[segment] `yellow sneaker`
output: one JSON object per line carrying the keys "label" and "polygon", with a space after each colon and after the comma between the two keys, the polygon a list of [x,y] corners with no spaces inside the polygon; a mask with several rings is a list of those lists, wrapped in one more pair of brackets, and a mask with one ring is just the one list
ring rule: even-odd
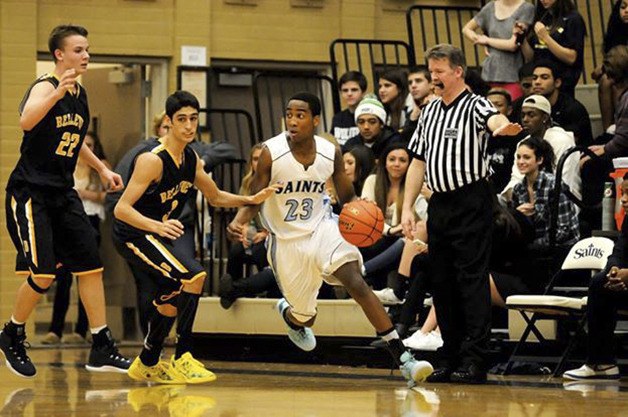
{"label": "yellow sneaker", "polygon": [[198,417],[206,415],[207,412],[215,406],[216,402],[213,398],[209,397],[194,395],[183,395],[172,399],[168,404],[168,409],[170,417]]}
{"label": "yellow sneaker", "polygon": [[165,361],[161,361],[153,366],[147,366],[143,364],[138,356],[131,365],[128,371],[128,375],[133,379],[139,381],[155,382],[161,384],[186,384],[186,378],[171,367],[170,364]]}
{"label": "yellow sneaker", "polygon": [[127,401],[132,407],[137,414],[141,411],[150,412],[157,411],[158,413],[164,408],[186,388],[182,387],[161,386],[152,386],[133,389],[130,390],[127,395]]}
{"label": "yellow sneaker", "polygon": [[214,373],[206,369],[204,365],[193,357],[188,351],[178,359],[176,361],[174,355],[172,356],[170,364],[171,368],[173,368],[185,378],[185,382],[191,384],[197,384],[214,381],[216,377]]}

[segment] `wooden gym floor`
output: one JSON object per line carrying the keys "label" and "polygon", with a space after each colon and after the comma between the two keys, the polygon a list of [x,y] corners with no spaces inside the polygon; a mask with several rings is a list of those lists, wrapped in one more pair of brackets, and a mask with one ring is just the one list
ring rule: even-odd
{"label": "wooden gym floor", "polygon": [[[218,378],[214,383],[194,386],[150,386],[130,380],[126,375],[89,373],[84,369],[88,348],[33,348],[28,352],[39,370],[34,379],[18,378],[4,366],[0,367],[0,416],[100,416],[144,416],[289,417],[353,417],[499,416],[524,417],[628,416],[628,381],[601,385],[578,384],[565,386],[562,380],[545,377],[492,377],[486,386],[469,386],[449,384],[437,385],[423,384],[409,391],[397,371],[391,376],[388,370],[335,366],[205,361],[206,366],[217,374]],[[124,347],[120,350],[131,357],[138,352],[139,347]]]}

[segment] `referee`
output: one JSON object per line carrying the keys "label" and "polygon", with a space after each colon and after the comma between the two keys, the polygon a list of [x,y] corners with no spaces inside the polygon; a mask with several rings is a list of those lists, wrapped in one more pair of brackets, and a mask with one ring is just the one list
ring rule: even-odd
{"label": "referee", "polygon": [[488,266],[491,247],[492,212],[492,190],[488,183],[489,165],[487,154],[487,129],[495,136],[509,136],[519,134],[521,126],[510,123],[506,117],[498,113],[488,100],[467,91],[464,79],[466,67],[464,55],[459,48],[446,44],[439,44],[428,50],[426,54],[433,85],[442,89],[442,96],[428,104],[420,116],[417,128],[409,145],[409,150],[413,158],[407,174],[402,219],[404,234],[410,238],[415,227],[412,206],[422,187],[425,178],[434,192],[428,207],[429,254],[432,267],[433,297],[444,346],[438,351],[442,363],[426,381],[437,382],[484,383],[486,379],[486,359],[490,328],[490,296]]}

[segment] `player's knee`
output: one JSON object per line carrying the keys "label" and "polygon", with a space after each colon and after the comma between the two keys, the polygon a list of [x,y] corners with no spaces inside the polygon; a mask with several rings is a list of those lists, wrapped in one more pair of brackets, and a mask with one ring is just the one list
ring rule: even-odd
{"label": "player's knee", "polygon": [[45,294],[49,289],[52,284],[53,279],[49,278],[33,278],[30,274],[26,281],[30,287],[36,292],[40,294]]}

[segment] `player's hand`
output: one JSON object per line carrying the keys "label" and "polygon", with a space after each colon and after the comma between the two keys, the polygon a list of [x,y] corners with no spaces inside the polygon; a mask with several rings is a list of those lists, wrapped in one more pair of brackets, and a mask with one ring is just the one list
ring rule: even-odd
{"label": "player's hand", "polygon": [[628,284],[628,269],[621,269],[615,266],[611,268],[611,269],[607,275],[608,281],[604,285],[604,287],[610,290],[615,291],[627,291],[628,289],[627,282]]}
{"label": "player's hand", "polygon": [[60,79],[59,84],[56,89],[57,95],[61,98],[65,96],[66,92],[70,91],[74,91],[76,84],[76,79],[78,76],[75,69],[68,69],[62,74]]}
{"label": "player's hand", "polygon": [[122,190],[124,188],[124,184],[121,176],[113,171],[109,170],[110,169],[106,169],[100,173],[100,177],[102,182],[105,187],[106,192],[114,192]]}
{"label": "player's hand", "polygon": [[163,222],[159,224],[156,232],[159,236],[174,240],[180,237],[184,234],[184,228],[182,224],[179,220],[173,219],[168,219]]}
{"label": "player's hand", "polygon": [[235,220],[228,224],[226,229],[227,233],[227,237],[230,241],[235,243],[244,241],[243,239],[246,235],[245,225],[238,223]]}
{"label": "player's hand", "polygon": [[493,132],[493,136],[515,136],[519,134],[523,129],[521,125],[517,123],[508,123],[498,128]]}
{"label": "player's hand", "polygon": [[276,182],[278,183],[272,184],[260,191],[252,197],[251,205],[252,204],[256,205],[261,203],[283,188],[283,182]]}
{"label": "player's hand", "polygon": [[402,229],[403,231],[403,235],[408,239],[413,240],[414,233],[416,228],[416,223],[414,218],[414,214],[412,209],[408,209],[404,208],[402,211],[401,222]]}

